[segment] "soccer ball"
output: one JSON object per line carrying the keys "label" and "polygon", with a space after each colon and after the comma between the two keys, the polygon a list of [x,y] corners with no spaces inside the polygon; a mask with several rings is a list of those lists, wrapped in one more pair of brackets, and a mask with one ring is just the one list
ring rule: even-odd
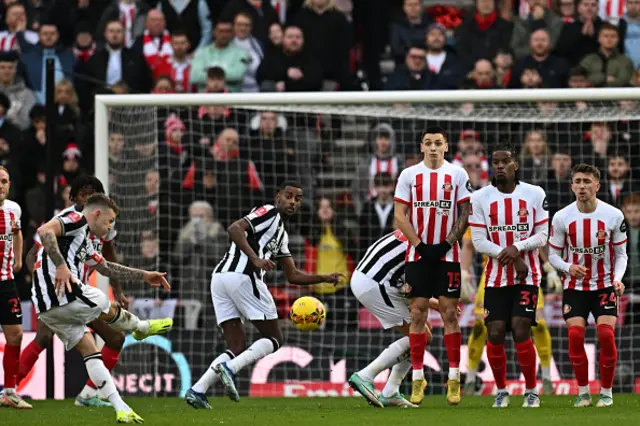
{"label": "soccer ball", "polygon": [[307,296],[296,300],[291,307],[289,316],[294,325],[300,330],[305,331],[313,331],[318,329],[322,325],[325,320],[326,312],[324,305],[317,299],[313,297]]}

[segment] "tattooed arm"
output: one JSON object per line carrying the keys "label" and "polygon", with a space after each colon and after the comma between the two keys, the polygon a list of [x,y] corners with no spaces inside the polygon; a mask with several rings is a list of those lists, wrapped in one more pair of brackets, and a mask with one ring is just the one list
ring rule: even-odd
{"label": "tattooed arm", "polygon": [[449,244],[453,246],[456,242],[461,240],[465,233],[468,227],[468,222],[470,211],[470,201],[466,200],[460,204],[460,213],[450,232],[447,236],[446,240]]}
{"label": "tattooed arm", "polygon": [[57,267],[63,266],[67,267],[66,262],[59,248],[57,237],[63,235],[62,223],[56,218],[54,218],[42,226],[37,231],[41,241],[42,245],[52,261]]}
{"label": "tattooed arm", "polygon": [[125,281],[145,281],[153,287],[159,287],[161,286],[167,290],[170,290],[170,286],[165,277],[166,273],[146,271],[132,268],[129,268],[119,264],[105,260],[103,260],[94,267],[101,274],[110,278]]}

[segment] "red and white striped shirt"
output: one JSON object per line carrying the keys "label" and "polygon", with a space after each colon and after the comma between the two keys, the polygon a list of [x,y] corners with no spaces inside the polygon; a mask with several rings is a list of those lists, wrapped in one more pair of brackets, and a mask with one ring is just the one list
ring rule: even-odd
{"label": "red and white striped shirt", "polygon": [[618,209],[598,199],[595,211],[591,213],[582,213],[575,202],[557,212],[554,217],[550,233],[549,246],[561,253],[562,259],[570,265],[580,265],[587,268],[587,275],[582,279],[577,279],[572,277],[565,271],[562,278],[564,288],[586,291],[595,291],[611,286],[616,276],[622,277],[625,271],[616,271],[614,267],[616,259],[615,250],[626,250],[627,235],[623,212]]}
{"label": "red and white striped shirt", "polygon": [[[10,51],[15,50],[20,51],[20,47],[17,38],[17,33],[12,33],[6,30],[4,31],[0,31],[0,51]],[[33,45],[37,44],[39,40],[38,34],[29,30],[23,31],[24,37],[26,42]]]}
{"label": "red and white striped shirt", "polygon": [[5,200],[0,207],[0,252],[2,255],[0,262],[0,281],[5,281],[14,279],[13,270],[14,258],[13,239],[15,234],[21,230],[21,209],[19,205],[13,201],[9,200]]}
{"label": "red and white striped shirt", "polygon": [[[443,165],[437,169],[430,169],[422,162],[403,170],[399,176],[394,198],[395,201],[403,203],[409,206],[409,217],[415,231],[424,244],[437,244],[444,242],[457,217],[457,204],[467,201],[471,195],[471,187],[467,172],[462,168],[454,165],[445,160]],[[449,262],[460,262],[460,248],[457,241],[442,260]],[[420,256],[410,244],[405,258],[407,262],[413,262],[419,260]]]}
{"label": "red and white striped shirt", "polygon": [[[486,287],[501,287],[521,284],[539,286],[541,278],[541,268],[538,248],[529,251],[521,250],[522,242],[543,231],[545,243],[547,224],[549,219],[545,192],[541,187],[521,182],[517,184],[515,191],[509,194],[499,191],[497,187],[490,185],[475,192],[471,198],[471,213],[468,225],[477,229],[486,228],[486,246],[480,246],[474,237],[474,245],[478,251],[488,255],[485,271],[486,277]],[[520,251],[520,255],[529,269],[529,274],[525,280],[517,282],[515,268],[511,266],[502,266],[496,259],[497,255],[505,248],[515,244]]]}
{"label": "red and white striped shirt", "polygon": [[623,18],[626,12],[626,0],[601,0],[599,3],[599,13],[600,18],[613,24],[617,25],[620,19]]}

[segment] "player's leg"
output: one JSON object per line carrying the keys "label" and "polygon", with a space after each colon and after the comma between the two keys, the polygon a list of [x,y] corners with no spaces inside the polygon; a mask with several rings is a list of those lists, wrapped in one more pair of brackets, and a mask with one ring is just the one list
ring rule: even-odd
{"label": "player's leg", "polygon": [[49,346],[52,341],[54,334],[45,324],[38,320],[36,328],[36,337],[25,347],[20,356],[19,369],[16,383],[19,385],[22,380],[28,375],[39,358],[40,354]]}
{"label": "player's leg", "polygon": [[474,311],[475,319],[472,330],[469,337],[468,344],[468,358],[467,371],[464,389],[464,395],[475,395],[475,385],[477,376],[477,372],[482,358],[482,354],[486,345],[487,331],[484,322],[484,284],[485,276],[483,274],[476,293],[474,304]]}
{"label": "player's leg", "polygon": [[589,389],[589,367],[587,355],[584,345],[585,329],[590,311],[589,303],[589,292],[566,289],[563,292],[563,315],[568,328],[569,350],[569,356],[577,383],[579,387],[578,396],[574,403],[574,407],[587,407],[592,405],[592,401]]}
{"label": "player's leg", "polygon": [[553,394],[553,389],[550,371],[552,356],[552,343],[551,336],[544,317],[544,295],[541,288],[538,295],[538,303],[536,311],[536,319],[537,325],[532,328],[533,340],[540,360],[540,364],[543,382],[543,393],[548,394]]}
{"label": "player's leg", "polygon": [[613,399],[612,388],[618,356],[615,338],[615,327],[617,319],[617,298],[611,286],[594,294],[595,298],[592,302],[592,311],[596,319],[598,340],[600,348],[599,366],[601,383],[600,398],[596,406],[599,407],[608,407],[613,405]]}
{"label": "player's leg", "polygon": [[460,293],[460,283],[461,277],[460,264],[452,262],[440,262],[437,278],[437,292],[439,299],[441,316],[443,321],[444,331],[444,344],[446,348],[449,366],[447,386],[447,403],[451,405],[455,405],[459,404],[461,400],[460,383],[460,365],[462,337],[458,319],[458,309]]}
{"label": "player's leg", "polygon": [[410,356],[412,367],[412,394],[409,400],[414,404],[421,404],[424,398],[424,391],[427,385],[424,375],[424,356],[427,344],[426,335],[426,322],[428,317],[429,307],[429,298],[433,296],[433,291],[429,282],[430,270],[430,265],[420,259],[419,261],[406,263],[405,274],[408,287],[407,296],[409,297],[410,317],[411,317],[409,338],[410,348]]}
{"label": "player's leg", "polygon": [[518,363],[525,380],[525,399],[522,407],[532,408],[540,407],[540,401],[537,389],[536,371],[537,371],[535,347],[531,337],[531,328],[535,321],[538,295],[539,289],[534,286],[520,285],[522,286],[514,286],[511,290],[513,294],[512,300],[511,323],[511,328],[516,350]]}
{"label": "player's leg", "polygon": [[[172,328],[173,324],[173,320],[168,318],[153,320],[141,320],[134,314],[122,308],[115,302],[111,302],[109,311],[101,314],[98,319],[105,322],[113,329],[120,332],[131,332],[133,337],[137,340],[142,340],[150,336],[155,335],[164,334]],[[101,291],[88,286],[82,293],[93,292],[99,292]]]}
{"label": "player's leg", "polygon": [[485,323],[487,330],[487,358],[493,374],[497,389],[497,392],[493,408],[506,408],[509,404],[509,394],[506,388],[506,374],[507,360],[504,346],[506,329],[506,321],[510,320],[510,310],[505,306],[510,301],[508,288],[494,288],[490,287],[485,289],[484,305],[485,307]]}
{"label": "player's leg", "polygon": [[117,419],[119,423],[142,423],[143,419],[138,416],[122,399],[117,390],[114,382],[110,373],[104,364],[100,353],[92,335],[88,331],[74,347],[83,357],[89,378],[97,384],[98,390],[102,397],[109,400],[117,414]]}
{"label": "player's leg", "polygon": [[[105,343],[101,351],[102,358],[106,368],[111,372],[117,364],[125,339],[124,333],[115,330],[103,321],[97,320],[90,323],[89,326],[93,331],[103,339]],[[98,398],[97,391],[97,387],[89,378],[85,386],[75,399],[75,405],[81,407],[90,406],[95,407],[110,406],[110,404]]]}

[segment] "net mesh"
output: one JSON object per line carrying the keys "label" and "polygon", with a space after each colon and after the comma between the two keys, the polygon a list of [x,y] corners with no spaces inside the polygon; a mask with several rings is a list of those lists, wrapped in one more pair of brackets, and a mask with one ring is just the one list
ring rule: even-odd
{"label": "net mesh", "polygon": [[[381,226],[372,197],[386,198],[386,193],[372,184],[375,173],[388,172],[393,176],[421,159],[418,142],[424,127],[437,124],[445,129],[450,141],[448,159],[465,167],[476,189],[489,183],[487,155],[501,141],[508,140],[518,149],[522,180],[542,186],[547,192],[551,214],[572,201],[567,173],[572,163],[585,162],[600,167],[604,177],[600,197],[619,206],[640,189],[637,182],[640,128],[640,109],[635,101],[612,102],[408,105],[239,106],[193,107],[114,107],[109,109],[109,190],[122,209],[117,224],[117,250],[126,266],[167,271],[174,289],[170,295],[158,293],[142,285],[125,283],[127,294],[134,298],[130,309],[143,318],[174,317],[175,328],[169,335],[127,347],[114,375],[119,388],[127,394],[182,395],[225,347],[210,300],[210,273],[229,246],[225,228],[256,206],[273,200],[278,182],[297,179],[303,186],[305,199],[300,213],[288,225],[291,252],[299,268],[311,272],[342,272],[349,276],[355,263],[373,240],[390,230],[391,221]],[[346,382],[349,375],[365,365],[399,335],[382,329],[376,319],[360,306],[348,288],[288,286],[280,270],[265,276],[278,307],[286,342],[285,347],[237,376],[241,393],[256,396],[300,396],[353,395]],[[630,224],[629,295],[622,299],[617,333],[619,357],[616,391],[633,391],[636,373],[634,355],[640,355],[637,328],[640,304],[634,304],[634,285],[640,275],[637,238],[640,218],[632,218],[634,202],[625,208]],[[558,393],[575,392],[560,297],[547,294],[544,314],[553,339],[552,377]],[[329,315],[321,332],[300,333],[286,320],[291,303],[300,295],[313,295],[324,302]],[[448,366],[438,314],[430,313],[437,330],[426,360],[430,392],[444,393]],[[475,320],[472,304],[465,306],[460,320],[463,327],[462,373],[466,371],[466,341]],[[511,392],[523,390],[512,344],[507,343]],[[483,355],[477,390],[484,393],[494,391],[492,374]],[[597,379],[594,329],[587,332],[591,379]],[[257,339],[258,333],[247,325],[247,344]],[[474,264],[476,278],[480,273],[480,258]],[[385,373],[376,380],[383,384]]]}

